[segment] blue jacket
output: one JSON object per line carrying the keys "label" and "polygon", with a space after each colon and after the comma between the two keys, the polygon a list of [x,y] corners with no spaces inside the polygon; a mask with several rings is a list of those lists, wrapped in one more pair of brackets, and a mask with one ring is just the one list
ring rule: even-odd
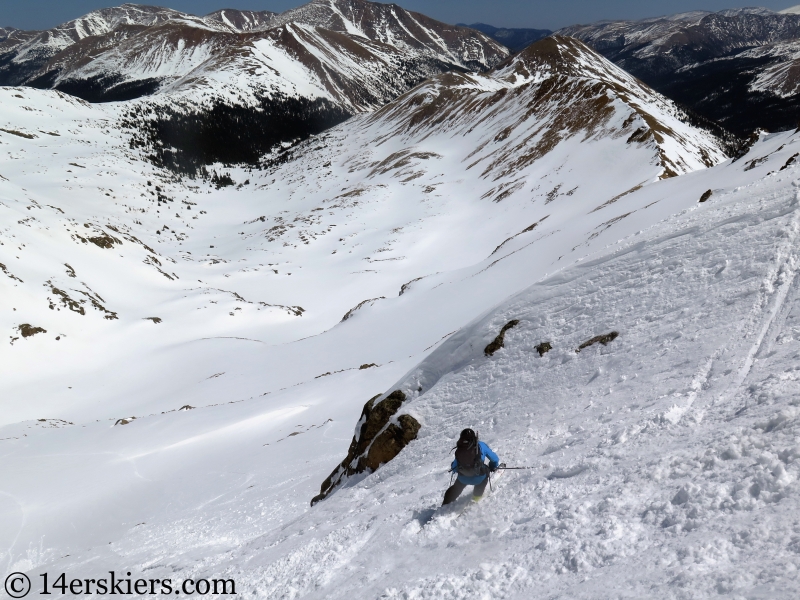
{"label": "blue jacket", "polygon": [[[480,458],[481,462],[484,462],[486,458],[489,458],[489,468],[496,468],[499,464],[499,458],[485,442],[479,441],[479,449],[481,454]],[[460,475],[458,477],[458,481],[466,485],[477,485],[481,483],[486,479],[486,475],[482,475],[471,477]],[[454,459],[451,465],[451,472],[457,472],[458,466],[457,461]]]}

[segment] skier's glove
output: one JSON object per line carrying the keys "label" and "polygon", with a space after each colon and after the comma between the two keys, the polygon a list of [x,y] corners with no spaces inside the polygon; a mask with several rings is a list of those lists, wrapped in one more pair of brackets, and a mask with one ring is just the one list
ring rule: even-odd
{"label": "skier's glove", "polygon": [[498,468],[498,464],[493,462],[490,462],[489,464],[489,468],[490,472],[495,472]]}

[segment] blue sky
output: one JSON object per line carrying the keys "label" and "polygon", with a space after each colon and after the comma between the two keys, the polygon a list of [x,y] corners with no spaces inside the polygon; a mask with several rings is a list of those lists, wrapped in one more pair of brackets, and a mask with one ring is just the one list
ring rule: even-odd
{"label": "blue sky", "polygon": [[[545,28],[554,29],[576,23],[587,23],[602,19],[641,18],[698,9],[712,10],[755,5],[778,10],[800,3],[800,0],[741,2],[734,0],[396,0],[397,4],[449,23],[462,22],[470,23],[479,21],[499,26]],[[0,26],[10,26],[25,29],[45,29],[77,17],[97,8],[121,4],[123,0],[114,1],[104,0],[0,0]],[[278,12],[303,4],[305,0],[164,0],[149,2],[139,2],[166,6],[195,14],[206,14],[222,7],[273,11]]]}

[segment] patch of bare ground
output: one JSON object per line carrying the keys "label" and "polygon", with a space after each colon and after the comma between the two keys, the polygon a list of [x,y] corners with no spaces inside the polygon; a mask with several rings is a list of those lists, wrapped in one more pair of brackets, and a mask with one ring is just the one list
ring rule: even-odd
{"label": "patch of bare ground", "polygon": [[41,333],[48,333],[45,329],[31,325],[26,323],[27,324],[20,324],[17,328],[23,338],[27,338],[35,335]]}
{"label": "patch of bare ground", "polygon": [[17,281],[21,283],[24,283],[21,279],[10,272],[4,264],[0,263],[0,270],[2,270],[4,274],[13,280]]}
{"label": "patch of bare ground", "polygon": [[99,311],[105,313],[104,318],[108,320],[114,320],[118,319],[117,313],[109,310],[102,305],[101,302],[105,302],[98,294],[79,290],[78,292],[87,297],[94,308]]}
{"label": "patch of bare ground", "polygon": [[779,170],[782,171],[786,169],[792,165],[795,164],[796,160],[800,154],[800,153],[794,153]]}
{"label": "patch of bare ground", "polygon": [[549,217],[549,215],[546,215],[538,221],[527,227],[518,233],[508,238],[495,248],[495,250],[489,256],[493,255],[496,253],[507,243],[511,241],[522,234],[530,232],[534,230],[535,228]]}
{"label": "patch of bare ground", "polygon": [[[54,286],[49,282],[48,283],[51,288],[51,293],[59,298],[64,307],[74,312],[85,315],[85,310],[78,301],[73,299],[64,291]],[[56,307],[53,301],[49,298],[48,298],[50,310],[54,310]]]}
{"label": "patch of bare ground", "polygon": [[616,223],[636,212],[637,211],[632,211],[613,218],[603,223],[596,227],[596,231],[590,235],[587,241],[591,241],[597,237]]}
{"label": "patch of bare ground", "polygon": [[[373,165],[371,170],[367,177],[373,177],[379,174],[385,174],[395,170],[399,171],[411,165],[414,161],[425,160],[432,158],[442,158],[439,154],[432,152],[416,152],[407,149],[393,153],[381,161]],[[413,172],[412,179],[417,177],[424,173]]]}
{"label": "patch of bare ground", "polygon": [[412,284],[423,279],[425,277],[418,277],[402,285],[399,293],[398,296],[401,296],[409,290]]}
{"label": "patch of bare ground", "polygon": [[380,300],[386,299],[384,297],[380,297],[378,298],[368,299],[361,302],[356,306],[348,311],[344,316],[341,321],[342,322],[346,321],[354,316],[356,312],[368,304],[371,305]]}
{"label": "patch of bare ground", "polygon": [[0,131],[19,137],[31,140],[32,139],[36,139],[38,136],[15,130],[0,128]]}
{"label": "patch of bare ground", "polygon": [[[114,320],[118,319],[117,313],[109,310],[102,304],[105,301],[98,295],[90,291],[76,290],[71,290],[85,296],[87,300],[76,300],[70,297],[68,293],[54,286],[49,280],[45,285],[50,287],[51,293],[56,296],[63,306],[71,311],[82,315],[86,314],[83,305],[88,300],[93,307],[104,314],[104,318],[108,320]],[[56,305],[52,299],[48,297],[49,307],[52,311],[56,309]]]}
{"label": "patch of bare ground", "polygon": [[590,211],[590,214],[594,212],[598,211],[616,202],[620,199],[628,195],[637,191],[643,187],[646,182],[642,182],[628,190],[617,195],[612,198],[601,205]]}

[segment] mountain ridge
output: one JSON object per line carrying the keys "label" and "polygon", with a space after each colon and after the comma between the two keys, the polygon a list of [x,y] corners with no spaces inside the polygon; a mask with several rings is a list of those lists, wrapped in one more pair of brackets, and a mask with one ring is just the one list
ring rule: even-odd
{"label": "mountain ridge", "polygon": [[[193,70],[218,54],[249,56],[249,61],[258,60],[259,52],[253,52],[253,43],[259,40],[280,39],[273,32],[293,23],[310,29],[319,28],[351,37],[353,52],[363,52],[358,46],[378,44],[409,62],[440,62],[448,68],[486,69],[506,56],[507,51],[488,37],[472,30],[456,28],[390,5],[380,5],[360,0],[315,0],[309,4],[280,14],[224,9],[201,18],[169,9],[128,4],[94,12],[51,30],[32,34],[15,44],[6,39],[0,59],[0,83],[58,88],[65,81],[71,81],[71,92],[80,94],[80,82],[101,92],[87,92],[87,100],[103,100],[104,81],[121,82],[135,91],[137,80],[145,80],[142,93],[148,95],[187,73],[179,63],[191,63]],[[182,56],[184,47],[202,50],[204,56]],[[163,57],[158,53],[162,38],[165,48]],[[152,55],[152,59],[140,61],[137,56]],[[360,30],[351,19],[356,19],[364,26]],[[107,93],[114,100],[113,84]],[[388,70],[377,77],[390,77]],[[319,64],[320,57],[308,58]]]}
{"label": "mountain ridge", "polygon": [[744,137],[757,128],[772,130],[788,129],[796,126],[797,97],[798,81],[795,75],[800,46],[800,15],[776,13],[766,9],[735,9],[713,13],[699,12],[638,21],[613,21],[563,28],[559,33],[578,37],[610,59],[661,92]]}

